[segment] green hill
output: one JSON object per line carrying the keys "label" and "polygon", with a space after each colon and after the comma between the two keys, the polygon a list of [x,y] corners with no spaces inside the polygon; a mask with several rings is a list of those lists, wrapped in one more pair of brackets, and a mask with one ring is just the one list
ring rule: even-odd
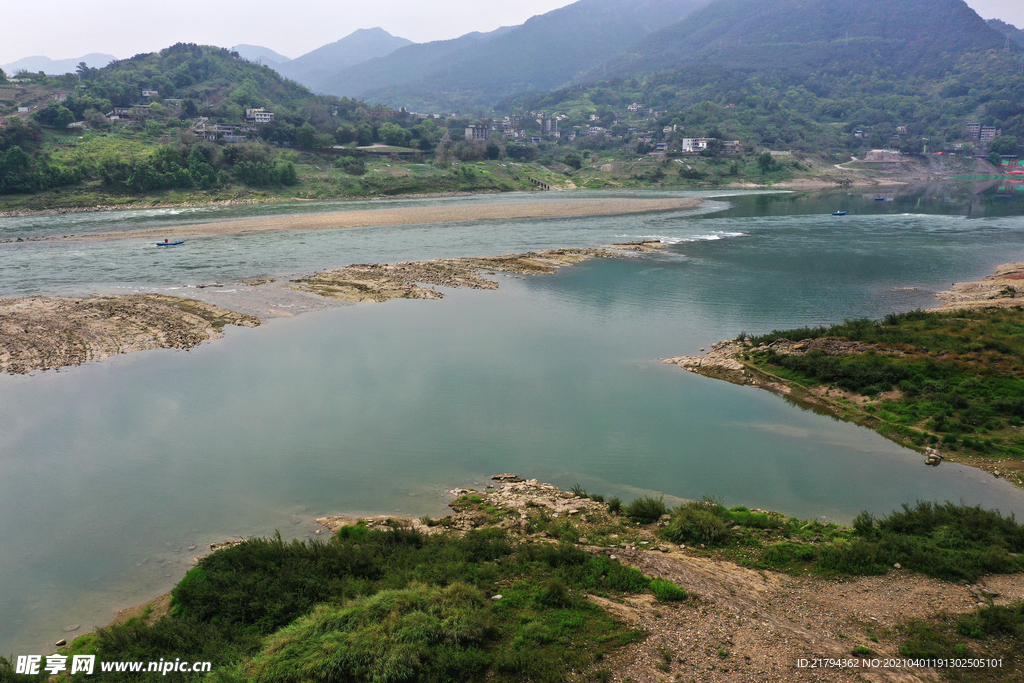
{"label": "green hill", "polygon": [[611,60],[598,72],[604,76],[619,76],[678,68],[690,62],[734,69],[789,69],[804,72],[826,69],[838,73],[857,73],[873,68],[885,68],[901,74],[937,76],[948,70],[958,56],[970,51],[1001,48],[1005,40],[961,0],[906,0],[896,3],[879,0],[717,0],[687,17],[647,37],[626,53]]}

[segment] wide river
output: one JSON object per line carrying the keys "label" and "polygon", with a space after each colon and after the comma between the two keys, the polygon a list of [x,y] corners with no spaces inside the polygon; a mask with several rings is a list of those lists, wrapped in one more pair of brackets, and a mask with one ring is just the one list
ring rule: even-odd
{"label": "wide river", "polygon": [[[147,291],[182,293],[188,285],[373,262],[491,254],[649,238],[669,243],[664,253],[590,261],[545,277],[499,277],[499,291],[447,291],[443,300],[344,306],[271,321],[256,329],[230,328],[225,337],[187,352],[157,349],[54,372],[0,378],[0,654],[48,653],[47,645],[109,621],[116,609],[145,601],[170,588],[212,541],[256,534],[313,535],[315,516],[342,513],[443,514],[445,488],[484,485],[490,473],[507,472],[629,499],[647,493],[678,497],[719,496],[724,502],[846,521],[865,508],[881,515],[917,499],[956,500],[1024,515],[1024,493],[980,471],[951,464],[925,468],[921,457],[864,429],[801,409],[767,392],[703,378],[658,362],[738,334],[934,306],[933,292],[988,274],[1000,263],[1024,259],[1024,193],[965,186],[906,191],[881,203],[862,193],[735,195],[655,192],[573,193],[572,198],[702,195],[709,199],[697,210],[611,217],[564,218],[197,237],[172,250],[156,250],[150,240],[0,243],[0,296]],[[194,221],[420,204],[537,201],[538,194],[461,198],[141,211],[0,219],[0,238],[80,234]],[[230,307],[229,285],[218,291]]]}

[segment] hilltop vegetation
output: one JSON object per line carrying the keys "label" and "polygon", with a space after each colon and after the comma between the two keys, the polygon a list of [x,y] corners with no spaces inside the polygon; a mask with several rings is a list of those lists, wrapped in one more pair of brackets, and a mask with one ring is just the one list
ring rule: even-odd
{"label": "hilltop vegetation", "polygon": [[498,104],[499,108],[543,111],[567,116],[567,123],[623,112],[632,101],[660,112],[652,128],[681,123],[688,137],[718,137],[770,148],[844,153],[888,146],[918,154],[927,145],[933,152],[965,137],[965,124],[970,120],[1001,127],[1004,138],[995,147],[1001,155],[1017,153],[1024,134],[1024,75],[1020,71],[1020,50],[1015,44],[1005,53],[1003,36],[990,28],[960,0],[918,0],[895,7],[880,0],[800,3],[788,0],[754,3],[737,0],[717,0],[681,21],[654,34],[629,51],[579,79],[584,84],[544,94],[521,95]]}

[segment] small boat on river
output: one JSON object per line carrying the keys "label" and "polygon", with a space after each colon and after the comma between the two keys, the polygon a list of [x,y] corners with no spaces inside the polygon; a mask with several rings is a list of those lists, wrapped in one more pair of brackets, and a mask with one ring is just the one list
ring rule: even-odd
{"label": "small boat on river", "polygon": [[155,246],[174,246],[184,244],[184,240],[182,240],[171,242],[166,239],[162,242],[157,242]]}
{"label": "small boat on river", "polygon": [[832,213],[831,215],[836,216],[843,216],[847,215],[847,211],[843,210],[844,211],[837,211]]}

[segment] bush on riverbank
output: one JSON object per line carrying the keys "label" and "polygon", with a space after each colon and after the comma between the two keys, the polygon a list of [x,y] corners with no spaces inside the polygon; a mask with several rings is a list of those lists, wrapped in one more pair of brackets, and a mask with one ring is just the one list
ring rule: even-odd
{"label": "bush on riverbank", "polygon": [[[800,328],[751,337],[750,360],[767,371],[806,386],[827,384],[872,399],[863,409],[867,418],[877,423],[880,431],[921,445],[942,443],[943,449],[1024,457],[1024,437],[1019,430],[1024,420],[1024,309],[992,308],[967,311],[918,311],[887,315],[882,321],[854,320],[830,327]],[[869,349],[836,355],[817,348],[802,355],[777,353],[772,349],[757,350],[758,346],[782,339],[798,342],[815,339],[833,339],[860,343]]]}
{"label": "bush on riverbank", "polygon": [[[88,650],[102,660],[156,660],[170,652],[214,662],[216,680],[333,680],[510,681],[516,680],[561,681],[570,670],[583,671],[612,650],[641,636],[586,599],[583,594],[613,595],[657,589],[667,599],[680,599],[679,592],[652,581],[639,571],[570,544],[538,544],[515,542],[498,529],[477,530],[459,538],[445,534],[428,536],[395,525],[385,531],[345,526],[330,542],[253,539],[203,558],[172,591],[172,614],[149,626],[137,621],[102,629],[88,641]],[[129,674],[97,673],[95,680],[114,681]],[[160,676],[131,674],[132,681],[156,680]]]}

